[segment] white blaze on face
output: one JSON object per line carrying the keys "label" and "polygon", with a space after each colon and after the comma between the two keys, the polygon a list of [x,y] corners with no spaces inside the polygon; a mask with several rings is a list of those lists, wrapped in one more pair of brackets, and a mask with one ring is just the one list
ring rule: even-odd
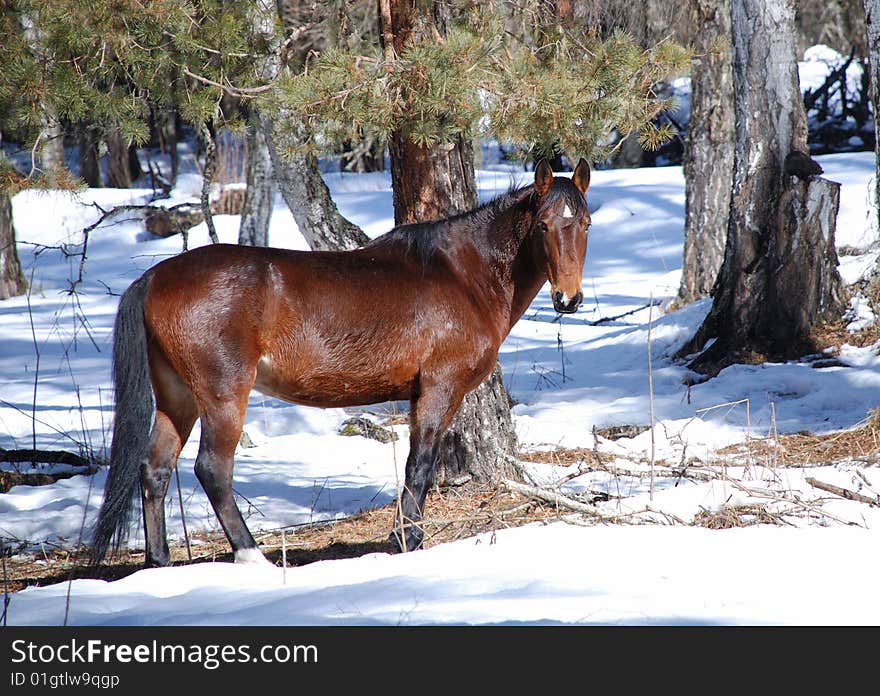
{"label": "white blaze on face", "polygon": [[561,298],[561,304],[564,305],[568,305],[570,301],[570,299],[567,293],[563,292]]}
{"label": "white blaze on face", "polygon": [[572,212],[567,203],[566,202],[564,209],[562,213],[562,217],[565,218],[573,218],[574,216],[573,212]]}

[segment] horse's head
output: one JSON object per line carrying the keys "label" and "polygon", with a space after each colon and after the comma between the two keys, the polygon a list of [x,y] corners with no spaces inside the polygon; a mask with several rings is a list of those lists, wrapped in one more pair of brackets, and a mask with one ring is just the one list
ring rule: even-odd
{"label": "horse's head", "polygon": [[571,178],[555,178],[549,164],[543,159],[536,168],[534,189],[539,199],[538,210],[535,220],[535,230],[543,247],[543,255],[546,260],[546,271],[551,287],[551,295],[555,311],[562,313],[573,313],[578,309],[583,298],[581,283],[587,243],[587,235],[591,220],[584,196],[590,182],[590,167],[582,157]]}

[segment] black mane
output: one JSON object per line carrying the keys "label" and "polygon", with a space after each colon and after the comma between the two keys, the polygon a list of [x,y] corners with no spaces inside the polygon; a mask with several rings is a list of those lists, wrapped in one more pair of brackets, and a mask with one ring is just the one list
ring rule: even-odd
{"label": "black mane", "polygon": [[[406,253],[418,257],[423,265],[427,265],[437,249],[442,249],[454,230],[467,236],[478,237],[474,232],[488,229],[499,215],[526,199],[531,200],[534,194],[533,185],[513,186],[508,191],[469,211],[433,221],[399,225],[365,245],[364,249],[404,246]],[[539,213],[562,198],[576,213],[586,209],[584,198],[569,178],[555,178],[553,185],[542,202]]]}

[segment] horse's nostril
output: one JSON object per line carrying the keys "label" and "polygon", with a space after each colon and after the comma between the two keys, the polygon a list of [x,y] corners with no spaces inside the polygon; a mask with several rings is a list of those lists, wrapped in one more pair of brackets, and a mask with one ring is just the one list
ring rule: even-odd
{"label": "horse's nostril", "polygon": [[554,299],[557,303],[561,304],[563,300],[563,296],[561,292],[557,290],[554,294]]}
{"label": "horse's nostril", "polygon": [[583,299],[583,293],[580,291],[578,291],[575,296],[572,303],[576,306],[580,305]]}

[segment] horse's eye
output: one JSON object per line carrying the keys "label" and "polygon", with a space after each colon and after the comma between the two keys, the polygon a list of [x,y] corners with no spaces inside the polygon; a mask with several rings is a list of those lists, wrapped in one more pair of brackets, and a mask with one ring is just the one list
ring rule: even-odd
{"label": "horse's eye", "polygon": [[545,222],[541,221],[540,221],[537,226],[539,231],[543,233],[547,232],[548,228]]}

